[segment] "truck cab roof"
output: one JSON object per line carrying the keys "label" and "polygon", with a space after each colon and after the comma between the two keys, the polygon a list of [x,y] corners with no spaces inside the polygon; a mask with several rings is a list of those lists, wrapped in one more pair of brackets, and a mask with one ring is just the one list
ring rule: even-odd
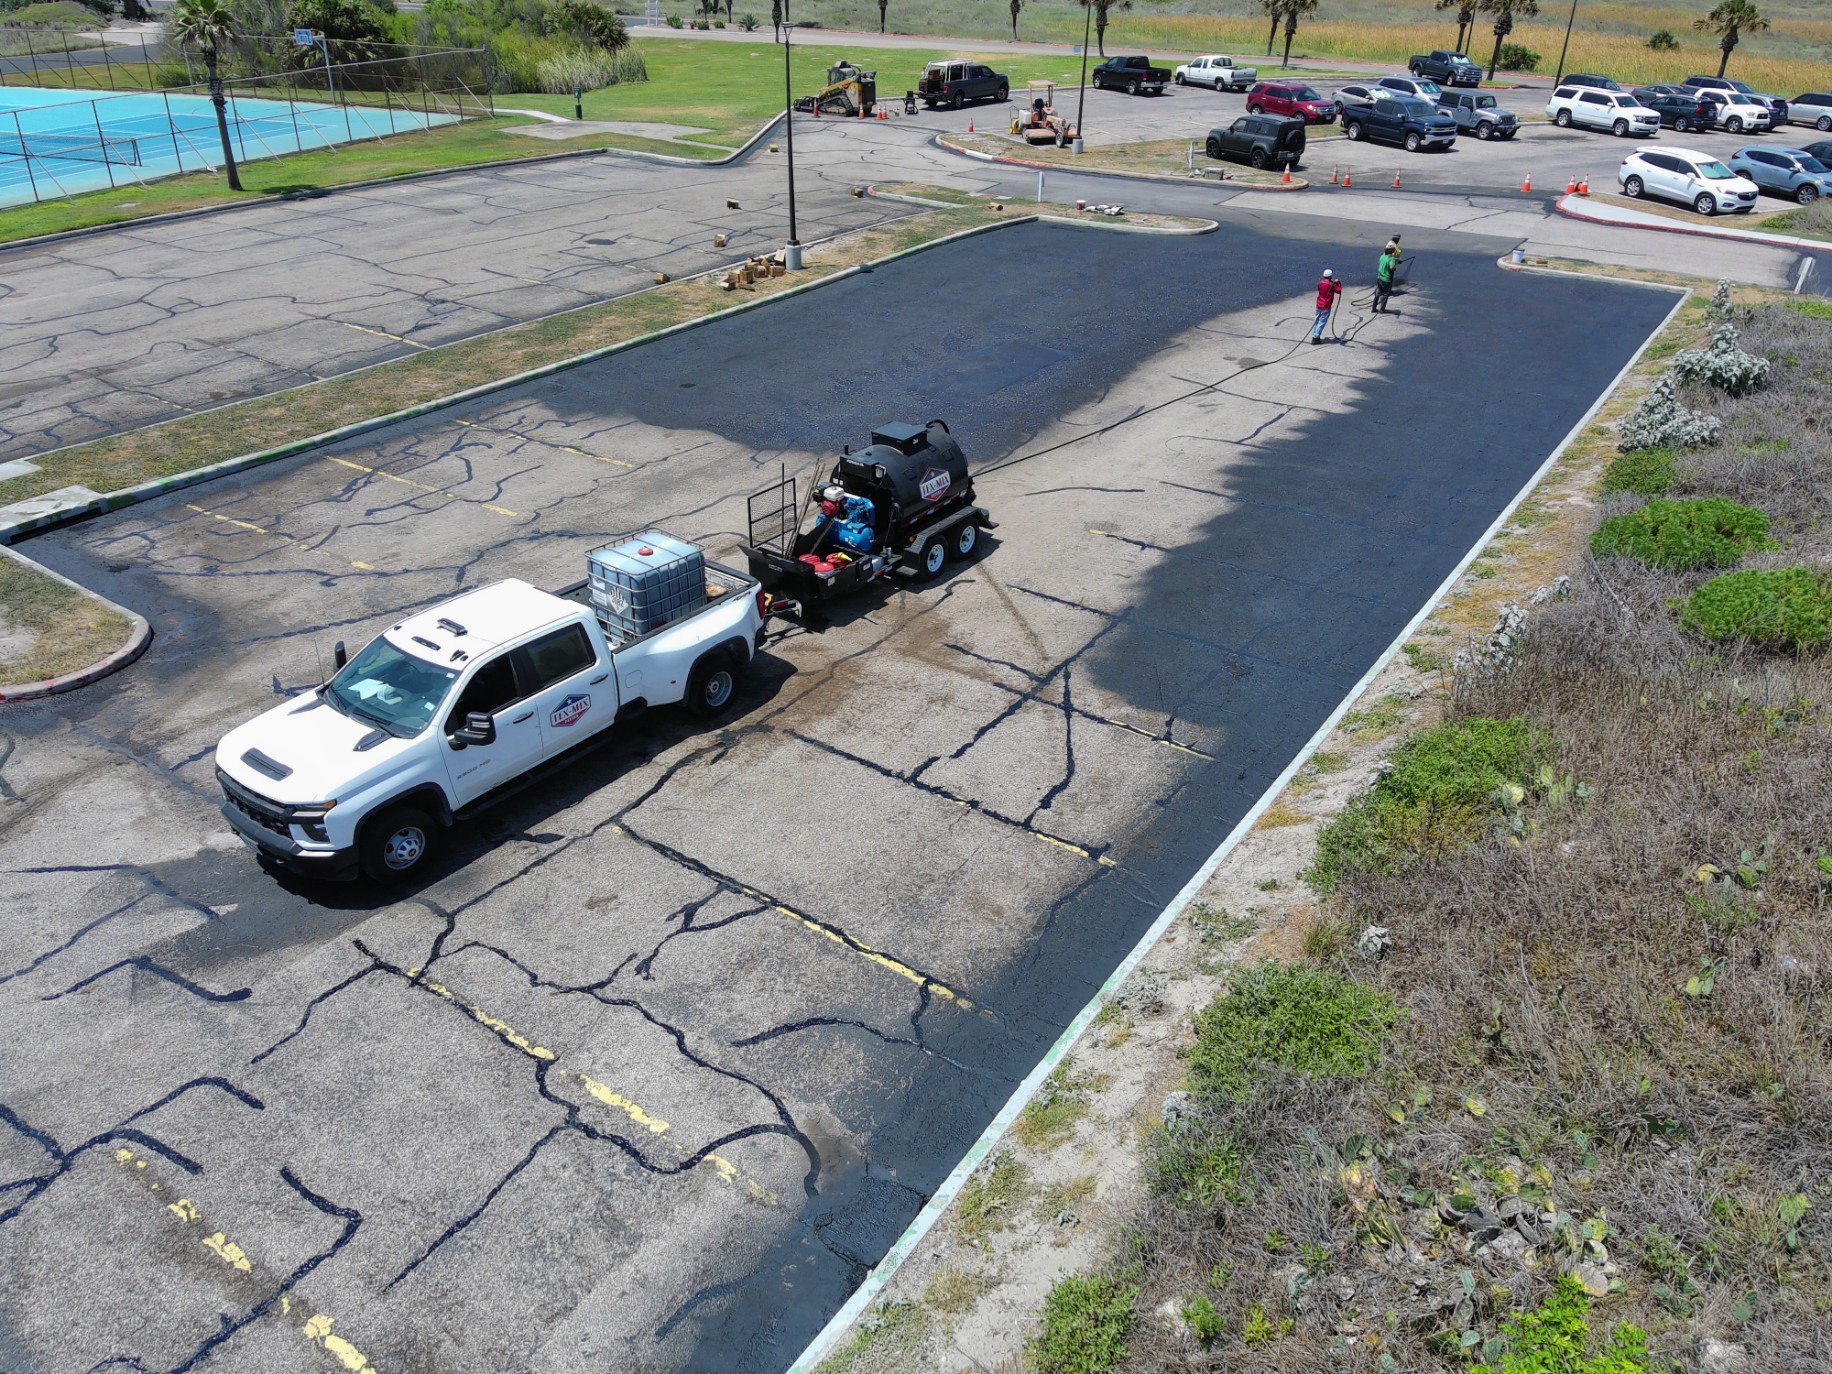
{"label": "truck cab roof", "polygon": [[405,650],[448,664],[461,664],[495,648],[576,616],[580,607],[518,579],[507,579],[472,590],[401,620],[390,627],[387,635]]}

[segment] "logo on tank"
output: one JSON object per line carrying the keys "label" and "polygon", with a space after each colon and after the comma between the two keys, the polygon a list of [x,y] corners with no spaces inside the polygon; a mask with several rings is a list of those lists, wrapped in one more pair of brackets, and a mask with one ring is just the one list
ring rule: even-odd
{"label": "logo on tank", "polygon": [[918,489],[923,499],[932,502],[941,499],[951,487],[951,476],[945,469],[931,468],[925,472]]}
{"label": "logo on tank", "polygon": [[572,695],[564,699],[550,715],[549,720],[550,727],[564,727],[572,725],[590,709],[591,699],[589,695]]}

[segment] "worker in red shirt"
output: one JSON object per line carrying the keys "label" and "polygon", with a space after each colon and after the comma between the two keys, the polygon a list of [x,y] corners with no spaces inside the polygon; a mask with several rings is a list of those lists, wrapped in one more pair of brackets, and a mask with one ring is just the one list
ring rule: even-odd
{"label": "worker in red shirt", "polygon": [[1325,268],[1317,287],[1315,323],[1310,337],[1310,343],[1314,345],[1322,342],[1322,335],[1328,324],[1336,301],[1342,293],[1342,285],[1331,269]]}

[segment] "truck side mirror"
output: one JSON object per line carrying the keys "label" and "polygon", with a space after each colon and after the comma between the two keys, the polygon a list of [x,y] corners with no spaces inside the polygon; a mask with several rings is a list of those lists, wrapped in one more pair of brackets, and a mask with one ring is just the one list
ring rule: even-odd
{"label": "truck side mirror", "polygon": [[449,737],[453,747],[460,749],[471,746],[487,746],[494,743],[496,734],[493,717],[486,712],[471,712],[466,715],[464,725]]}
{"label": "truck side mirror", "polygon": [[347,654],[345,643],[340,640],[333,644],[333,655],[334,669],[340,671],[345,665],[347,661]]}

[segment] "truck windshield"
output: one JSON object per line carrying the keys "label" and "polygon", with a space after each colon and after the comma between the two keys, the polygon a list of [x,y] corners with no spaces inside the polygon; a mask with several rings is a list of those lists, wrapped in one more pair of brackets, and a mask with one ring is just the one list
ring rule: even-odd
{"label": "truck windshield", "polygon": [[411,737],[426,729],[458,674],[402,652],[382,637],[377,637],[328,683],[324,694],[332,706],[348,715],[370,722],[399,737]]}

